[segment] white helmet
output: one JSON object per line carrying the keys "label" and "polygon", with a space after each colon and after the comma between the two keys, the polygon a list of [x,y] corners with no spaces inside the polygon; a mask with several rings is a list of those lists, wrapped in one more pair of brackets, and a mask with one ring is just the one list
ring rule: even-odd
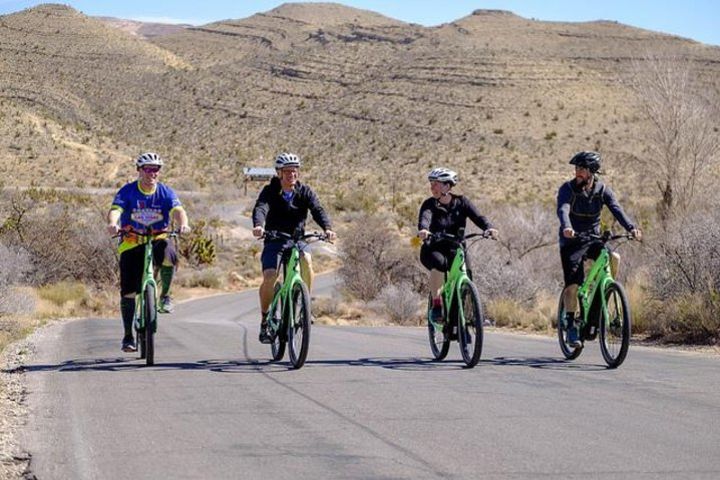
{"label": "white helmet", "polygon": [[137,157],[135,162],[137,168],[141,168],[148,165],[153,165],[161,167],[163,166],[163,161],[161,157],[157,154],[152,152],[146,152]]}
{"label": "white helmet", "polygon": [[427,177],[429,181],[437,181],[443,183],[449,183],[453,186],[457,184],[458,180],[458,176],[456,172],[446,168],[436,168],[430,171]]}
{"label": "white helmet", "polygon": [[281,169],[287,167],[300,167],[301,163],[300,159],[297,155],[290,153],[280,153],[275,159],[275,169]]}

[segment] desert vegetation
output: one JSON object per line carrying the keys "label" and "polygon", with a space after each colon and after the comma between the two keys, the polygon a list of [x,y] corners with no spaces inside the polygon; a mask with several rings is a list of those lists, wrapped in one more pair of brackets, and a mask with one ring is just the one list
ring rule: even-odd
{"label": "desert vegetation", "polygon": [[[416,324],[422,321],[427,279],[408,240],[414,233],[418,206],[426,195],[425,173],[440,164],[461,172],[461,190],[479,203],[503,232],[500,242],[478,242],[469,249],[488,314],[495,324],[539,330],[551,328],[560,280],[553,195],[568,176],[567,160],[578,149],[597,149],[604,157],[604,177],[646,232],[646,243],[623,245],[623,274],[633,299],[636,331],[660,338],[717,342],[717,279],[712,271],[717,222],[711,188],[718,179],[718,106],[720,48],[610,22],[563,23],[528,20],[506,12],[480,10],[454,22],[428,28],[337,5],[287,4],[263,14],[142,37],[60,5],[45,5],[0,18],[0,175],[0,255],[8,265],[0,282],[2,318],[50,305],[58,313],[99,312],[116,299],[100,290],[117,282],[114,251],[99,227],[113,191],[131,178],[133,157],[141,151],[156,150],[169,161],[163,180],[184,193],[196,231],[180,245],[186,267],[176,280],[181,288],[234,288],[253,285],[259,274],[259,244],[238,233],[252,197],[240,198],[242,166],[267,166],[279,150],[294,150],[304,158],[303,177],[316,189],[335,218],[342,237],[340,270],[348,299],[395,323]],[[322,310],[357,319],[357,310],[328,299]]]}

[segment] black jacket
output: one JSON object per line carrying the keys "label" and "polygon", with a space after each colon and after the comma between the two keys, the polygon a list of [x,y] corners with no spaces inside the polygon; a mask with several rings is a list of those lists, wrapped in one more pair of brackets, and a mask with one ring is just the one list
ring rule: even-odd
{"label": "black jacket", "polygon": [[421,206],[419,214],[418,230],[428,230],[433,233],[445,233],[457,235],[460,228],[466,228],[466,221],[468,218],[480,228],[484,230],[493,228],[491,224],[466,197],[452,194],[452,201],[447,205],[443,205],[433,197],[426,199]]}
{"label": "black jacket", "polygon": [[261,191],[256,201],[252,215],[253,226],[264,226],[265,230],[273,230],[293,235],[299,228],[303,233],[305,224],[309,211],[317,224],[321,227],[323,231],[331,229],[331,223],[328,216],[321,205],[317,196],[310,187],[297,181],[294,190],[294,197],[288,202],[283,198],[281,185],[279,177],[274,177]]}

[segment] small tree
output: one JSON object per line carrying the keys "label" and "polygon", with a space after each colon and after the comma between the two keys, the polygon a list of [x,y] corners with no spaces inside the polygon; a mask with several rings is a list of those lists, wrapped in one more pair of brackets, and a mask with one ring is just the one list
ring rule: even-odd
{"label": "small tree", "polygon": [[667,228],[667,222],[674,214],[687,212],[699,190],[704,187],[703,175],[718,159],[720,152],[720,140],[717,104],[717,86],[709,88],[700,84],[701,77],[691,61],[685,58],[667,57],[649,55],[634,63],[633,74],[629,84],[639,100],[641,109],[650,123],[647,139],[649,150],[647,157],[638,159],[646,168],[645,173],[653,177],[660,192],[658,211],[663,227]]}

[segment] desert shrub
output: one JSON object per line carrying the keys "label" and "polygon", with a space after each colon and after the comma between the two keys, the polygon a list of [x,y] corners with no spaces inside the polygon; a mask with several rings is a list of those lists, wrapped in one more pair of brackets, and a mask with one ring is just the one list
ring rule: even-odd
{"label": "desert shrub", "polygon": [[70,279],[97,285],[114,284],[118,279],[116,250],[104,230],[104,208],[94,205],[89,197],[43,190],[31,190],[19,193],[11,199],[11,210],[0,226],[0,240],[8,246],[21,249],[27,252],[30,268],[26,281],[34,285],[42,285]]}
{"label": "desert shrub", "polygon": [[510,298],[501,298],[487,302],[485,313],[486,320],[490,321],[494,326],[503,327],[520,328],[535,331],[547,331],[553,327],[552,319],[556,313],[555,299],[550,299],[547,297],[542,301],[537,302],[530,308]]}
{"label": "desert shrub", "polygon": [[178,276],[178,282],[181,286],[190,288],[199,287],[216,289],[220,289],[224,286],[225,278],[225,274],[218,268],[213,267],[197,270],[183,270],[181,275]]}
{"label": "desert shrub", "polygon": [[338,190],[333,201],[332,200],[331,206],[334,210],[339,211],[361,212],[367,214],[375,214],[380,206],[380,200],[377,195],[366,188],[358,187],[353,188],[348,191],[344,190]]}
{"label": "desert shrub", "polygon": [[403,280],[409,283],[413,291],[423,291],[427,275],[419,263],[416,252],[411,249],[408,241],[400,236],[394,228],[386,224],[381,217],[364,215],[357,218],[343,235],[343,242],[339,251],[342,264],[338,271],[347,293],[359,299],[367,301],[374,299],[385,286]]}
{"label": "desert shrub", "polygon": [[551,211],[538,205],[524,207],[512,206],[498,206],[487,209],[487,216],[499,231],[500,240],[496,242],[482,241],[471,243],[469,250],[475,281],[481,294],[485,300],[510,299],[527,307],[533,304],[538,293],[543,290],[559,291],[562,286],[560,280],[562,276],[560,260],[557,250],[557,233],[553,228],[556,224]]}
{"label": "desert shrub", "polygon": [[17,248],[10,248],[0,243],[0,274],[0,316],[7,314],[22,313],[32,310],[32,301],[29,296],[17,288],[17,287],[24,279],[29,270],[30,264],[28,254],[24,250]]}
{"label": "desert shrub", "polygon": [[213,232],[214,228],[212,222],[204,219],[198,219],[193,222],[193,228],[190,233],[180,236],[178,243],[178,250],[179,254],[193,265],[211,265],[215,263],[217,257],[216,252],[216,236]]}
{"label": "desert shrub", "polygon": [[384,287],[379,294],[376,299],[382,310],[390,319],[393,323],[403,325],[420,325],[424,319],[422,309],[424,305],[422,296],[418,293],[412,290],[412,286],[409,282],[403,281],[398,284],[390,284]]}
{"label": "desert shrub", "polygon": [[653,239],[653,254],[650,272],[650,290],[655,300],[654,324],[649,327],[652,332],[673,341],[686,341],[706,343],[716,343],[720,335],[720,217],[715,210],[710,209],[712,213],[700,212],[677,222]]}

